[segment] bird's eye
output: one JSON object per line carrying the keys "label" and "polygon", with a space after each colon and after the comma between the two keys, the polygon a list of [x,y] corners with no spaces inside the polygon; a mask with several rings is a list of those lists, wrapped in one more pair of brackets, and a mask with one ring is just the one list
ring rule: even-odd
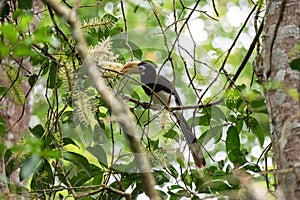
{"label": "bird's eye", "polygon": [[142,65],[139,65],[138,68],[140,72],[143,72],[145,69],[146,68]]}

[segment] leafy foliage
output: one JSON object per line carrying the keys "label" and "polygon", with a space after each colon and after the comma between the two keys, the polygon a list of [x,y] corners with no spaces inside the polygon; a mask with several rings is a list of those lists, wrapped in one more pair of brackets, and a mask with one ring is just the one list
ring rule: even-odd
{"label": "leafy foliage", "polygon": [[298,70],[299,72],[300,68],[300,58],[299,58],[292,60],[292,62],[290,63],[290,67],[295,70]]}
{"label": "leafy foliage", "polygon": [[[229,47],[219,44],[225,41],[231,44],[237,32],[236,26],[231,25],[225,18],[229,7],[250,9],[249,1],[219,2],[217,9],[220,13],[219,21],[214,20],[216,16],[213,8],[205,1],[173,1],[143,3],[127,1],[124,10],[119,1],[82,1],[78,11],[83,32],[91,49],[90,53],[106,78],[107,83],[121,100],[129,96],[143,103],[149,102],[136,77],[127,78],[119,74],[121,65],[133,59],[154,61],[157,65],[162,64],[160,73],[173,80],[185,103],[195,105],[194,110],[184,110],[184,114],[189,118],[188,123],[192,126],[199,141],[206,150],[207,167],[203,169],[196,169],[189,157],[187,148],[180,130],[168,112],[148,109],[134,102],[128,102],[139,128],[142,143],[147,151],[146,156],[153,166],[153,170],[162,199],[178,199],[182,198],[199,199],[211,196],[221,199],[227,196],[239,198],[237,194],[241,187],[238,178],[233,175],[232,170],[239,168],[256,175],[253,179],[260,181],[265,178],[257,173],[263,170],[257,155],[252,155],[254,147],[265,148],[269,132],[267,111],[261,87],[255,80],[250,59],[238,81],[231,86],[227,86],[235,72],[247,50],[241,41],[230,54],[228,59],[223,56]],[[15,10],[6,2],[1,13],[0,39],[1,75],[4,71],[8,85],[0,87],[1,96],[11,97],[21,104],[25,103],[26,94],[22,93],[20,83],[26,81],[32,88],[36,88],[33,115],[39,119],[19,143],[7,149],[1,142],[0,151],[5,158],[6,174],[7,180],[15,170],[20,169],[20,179],[28,182],[27,190],[32,194],[32,198],[53,198],[83,197],[87,199],[120,199],[130,197],[134,199],[143,194],[139,172],[123,132],[114,120],[114,110],[109,108],[95,89],[81,66],[83,62],[78,54],[76,45],[65,21],[61,19],[47,6],[42,14],[34,12],[33,0],[25,2],[21,0]],[[29,59],[33,69],[19,75],[22,64],[17,68],[7,61],[11,59],[16,60]],[[0,117],[0,137],[8,135],[8,128]],[[35,30],[29,30],[38,14],[41,19]],[[250,38],[252,25],[247,25],[243,35]],[[73,6],[74,1],[63,1],[62,6]],[[16,188],[21,191],[22,187],[11,184],[9,188]],[[290,64],[296,70],[297,59]],[[226,70],[221,68],[223,61],[226,65]],[[225,19],[227,25],[219,23]],[[98,13],[104,14],[99,18]]]}

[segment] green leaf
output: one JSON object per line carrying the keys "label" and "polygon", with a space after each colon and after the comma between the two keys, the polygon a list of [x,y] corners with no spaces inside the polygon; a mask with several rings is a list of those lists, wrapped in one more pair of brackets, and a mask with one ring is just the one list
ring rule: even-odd
{"label": "green leaf", "polygon": [[134,199],[138,199],[138,195],[144,192],[143,188],[141,184],[137,184],[135,187],[135,188],[131,194],[131,198]]}
{"label": "green leaf", "polygon": [[138,195],[144,192],[142,186],[140,185],[136,185],[135,189],[131,192],[131,198],[133,199],[137,199]]}
{"label": "green leaf", "polygon": [[10,147],[12,148],[7,149],[4,155],[5,171],[8,176],[12,173],[17,169],[20,168],[24,159],[24,158],[19,159],[14,156],[14,152],[11,150],[15,147]]}
{"label": "green leaf", "polygon": [[[2,158],[5,153],[6,148],[6,144],[2,143],[0,143],[0,155]],[[1,176],[1,175],[0,174],[0,176]]]}
{"label": "green leaf", "polygon": [[208,126],[210,125],[211,115],[204,114],[204,115],[199,116],[201,117],[197,117],[193,120],[196,120],[194,121],[199,123],[197,124],[204,126]]}
{"label": "green leaf", "polygon": [[190,199],[193,200],[201,200],[201,198],[195,195],[192,195],[194,196]]}
{"label": "green leaf", "polygon": [[[29,27],[34,16],[33,12],[24,11],[21,16],[18,20],[19,21],[18,26],[19,30],[23,32],[27,32],[28,31],[28,27]],[[28,37],[29,41],[31,41],[31,37]],[[26,39],[26,36],[25,37]]]}
{"label": "green leaf", "polygon": [[228,191],[230,190],[230,186],[228,184],[227,185],[225,181],[221,180],[214,180],[210,182],[209,183],[208,185],[211,191],[216,192],[224,191]]}
{"label": "green leaf", "polygon": [[91,146],[87,147],[87,149],[91,154],[95,156],[100,164],[107,168],[108,168],[107,159],[106,153],[102,146],[97,144],[95,146]]}
{"label": "green leaf", "polygon": [[206,143],[213,138],[214,138],[214,142],[217,143],[221,140],[222,134],[223,131],[221,126],[214,126],[216,127],[212,127],[207,130],[203,133],[202,134],[199,139],[201,142],[202,143]]}
{"label": "green leaf", "polygon": [[236,127],[238,132],[241,132],[244,124],[244,120],[239,119],[239,121],[238,119],[235,123],[235,127]]}
{"label": "green leaf", "polygon": [[3,57],[9,54],[10,50],[10,47],[2,41],[0,39],[0,47],[1,45],[0,52],[0,56],[4,56]]}
{"label": "green leaf", "polygon": [[80,168],[85,169],[83,170],[87,173],[86,174],[90,175],[91,173],[91,171],[90,166],[88,161],[84,156],[74,152],[73,152],[68,151],[63,153],[63,157],[64,159],[69,161],[73,163],[74,163],[74,165]]}
{"label": "green leaf", "polygon": [[156,181],[158,185],[161,185],[169,181],[170,179],[170,177],[166,172],[162,171],[158,171],[156,169],[154,174],[155,174]]}
{"label": "green leaf", "polygon": [[249,103],[251,112],[256,112],[263,113],[267,114],[267,109],[265,99],[263,95],[258,91],[253,89],[252,89],[249,91],[245,92],[247,98]]}
{"label": "green leaf", "polygon": [[224,112],[217,106],[211,106],[210,109],[211,109],[210,114],[211,112],[211,118],[218,122],[223,122],[225,119],[226,118]]}
{"label": "green leaf", "polygon": [[[50,26],[41,26],[37,28],[35,32],[34,32],[32,37],[34,38],[34,42],[37,43],[43,43],[49,45],[51,40],[52,40],[51,35],[52,37],[52,31]],[[47,48],[47,46],[44,47]]]}
{"label": "green leaf", "polygon": [[226,152],[227,150],[229,160],[234,163],[238,163],[240,155],[241,155],[240,148],[240,143],[239,134],[235,126],[230,126],[227,132],[226,143]]}
{"label": "green leaf", "polygon": [[75,142],[73,139],[69,138],[63,138],[64,147],[65,146],[70,144],[75,146],[79,148],[80,148]]}
{"label": "green leaf", "polygon": [[155,150],[158,149],[159,143],[159,139],[155,140],[153,140],[149,139],[149,141],[148,139],[151,150]]}
{"label": "green leaf", "polygon": [[136,163],[133,159],[133,161],[128,164],[129,163],[123,164],[113,164],[111,167],[111,169],[113,169],[118,172],[121,172],[136,173],[137,171]]}
{"label": "green leaf", "polygon": [[38,168],[38,167],[42,161],[42,159],[39,155],[35,154],[31,155],[30,155],[24,160],[20,170],[20,174],[19,175],[20,181],[22,181],[29,178],[31,174],[35,173],[35,172]]}
{"label": "green leaf", "polygon": [[[49,85],[48,83],[47,87],[52,89],[56,87],[57,86],[58,88],[61,84],[61,80],[57,77],[58,70],[57,72],[57,67],[58,67],[56,63],[52,62],[50,65],[49,78]],[[58,80],[55,79],[58,78]],[[57,83],[55,82],[58,81]]]}
{"label": "green leaf", "polygon": [[180,166],[180,167],[184,168],[185,166],[183,155],[179,156],[176,160]]}
{"label": "green leaf", "polygon": [[1,115],[0,117],[0,137],[1,137],[5,138],[7,133],[7,130],[5,122],[3,118],[2,117]]}
{"label": "green leaf", "polygon": [[122,186],[125,190],[126,189],[134,184],[134,183],[139,184],[141,183],[140,178],[140,177],[139,173],[128,173],[130,174],[125,174],[122,178],[121,183],[122,181]]}
{"label": "green leaf", "polygon": [[[12,193],[17,194],[23,194],[27,193],[27,194],[31,192],[26,188],[23,186],[19,184],[17,184],[9,183],[8,186],[10,193],[14,192]],[[3,195],[4,194],[1,194],[1,198]],[[7,199],[6,197],[5,199]]]}
{"label": "green leaf", "polygon": [[72,176],[70,179],[70,181],[71,185],[76,186],[81,186],[85,184],[85,183],[91,179],[91,176],[86,173],[85,170],[81,169],[77,171],[76,174],[77,175]]}
{"label": "green leaf", "polygon": [[119,19],[114,16],[110,14],[106,14],[101,18],[101,22],[103,22],[105,27],[108,29],[110,29],[118,20]]}
{"label": "green leaf", "polygon": [[169,130],[169,131],[162,135],[166,138],[173,139],[174,139],[177,134],[177,132],[172,129]]}
{"label": "green leaf", "polygon": [[[195,123],[197,123],[200,125],[205,126],[209,126],[212,124],[216,124],[223,123],[223,122],[225,119],[225,115],[221,109],[219,107],[215,106],[211,106],[201,110],[200,114],[202,115],[198,118],[197,117],[193,120],[195,120]],[[214,122],[211,122],[212,121]]]}
{"label": "green leaf", "polygon": [[[133,54],[135,58],[140,59],[138,60],[142,60],[143,53],[141,49],[140,50],[139,46],[134,43],[130,41],[128,41],[125,39],[114,39],[113,42],[112,47],[113,45],[113,49],[125,49],[129,51],[127,52],[132,51]],[[129,44],[130,48],[128,46]]]}
{"label": "green leaf", "polygon": [[265,137],[264,133],[260,125],[257,120],[253,117],[249,117],[248,121],[248,125],[250,129],[257,137],[259,141],[261,146],[263,146]]}
{"label": "green leaf", "polygon": [[100,185],[102,183],[103,177],[103,172],[102,174],[94,175],[93,178],[92,184],[95,185]]}
{"label": "green leaf", "polygon": [[35,84],[38,78],[39,77],[35,74],[31,75],[28,79],[28,81],[31,87],[33,87]]}
{"label": "green leaf", "polygon": [[237,110],[242,112],[244,109],[245,105],[244,101],[241,97],[241,93],[237,88],[233,88],[235,89],[226,90],[226,100],[225,98],[226,107],[231,110]]}
{"label": "green leaf", "polygon": [[16,169],[17,168],[19,167],[20,165],[17,167],[16,168],[15,161],[15,159],[12,159],[6,163],[5,168],[6,175],[8,175],[8,176],[13,173]]}
{"label": "green leaf", "polygon": [[176,191],[176,192],[177,193],[169,191],[168,193],[170,194],[172,198],[169,198],[173,200],[174,198],[174,200],[177,199],[182,199],[184,197],[188,199],[190,199],[191,194],[186,190],[180,190]]}
{"label": "green leaf", "polygon": [[101,169],[97,166],[93,164],[90,164],[90,166],[93,172],[92,174],[93,178],[93,185],[98,185],[102,183],[103,177],[104,174],[102,169]]}
{"label": "green leaf", "polygon": [[257,173],[261,172],[261,170],[259,166],[258,165],[250,164],[249,165],[245,165],[243,168],[243,169]]}
{"label": "green leaf", "polygon": [[13,148],[10,148],[6,150],[4,157],[4,162],[7,163],[10,159],[13,154],[12,149]]}
{"label": "green leaf", "polygon": [[225,173],[224,171],[219,169],[215,166],[212,166],[208,168],[208,171],[210,175],[215,176],[222,176],[226,175],[226,171]]}
{"label": "green leaf", "polygon": [[171,190],[175,190],[183,187],[180,186],[178,185],[172,185],[167,189]]}
{"label": "green leaf", "polygon": [[158,191],[160,195],[160,198],[163,199],[168,199],[168,195],[163,191],[159,190]]}
{"label": "green leaf", "polygon": [[215,144],[219,142],[221,139],[223,131],[222,132],[222,127],[220,126],[217,126],[213,127],[208,130],[208,134],[211,134],[213,137],[215,141]]}
{"label": "green leaf", "polygon": [[194,179],[187,171],[184,173],[182,173],[180,177],[181,179],[185,184],[186,185],[191,187],[193,182],[193,178]]}
{"label": "green leaf", "polygon": [[49,186],[52,186],[54,182],[54,177],[51,166],[48,161],[49,160],[44,159],[39,166],[37,171],[34,174],[30,184],[31,188],[36,190],[39,189],[47,189],[51,187]]}
{"label": "green leaf", "polygon": [[297,70],[300,71],[300,58],[295,58],[297,59],[292,60],[290,64],[290,66],[293,70]]}
{"label": "green leaf", "polygon": [[53,145],[53,141],[55,141],[54,134],[46,134],[44,138],[43,139],[43,145],[45,149],[51,149],[56,147]]}
{"label": "green leaf", "polygon": [[109,30],[109,35],[112,36],[116,35],[122,32],[124,30],[120,27],[116,27]]}
{"label": "green leaf", "polygon": [[[210,125],[211,119],[211,108],[206,108],[202,110],[201,111],[200,113],[201,115],[198,120],[199,120],[199,125],[208,126]],[[196,120],[196,118],[194,119]],[[196,122],[198,121],[194,121]]]}
{"label": "green leaf", "polygon": [[17,30],[13,24],[8,24],[6,25],[1,25],[0,28],[1,35],[2,35],[6,38],[13,44],[17,43],[19,34]]}
{"label": "green leaf", "polygon": [[178,177],[179,175],[177,171],[173,165],[169,165],[168,168],[170,171],[173,177]]}
{"label": "green leaf", "polygon": [[61,158],[61,151],[60,151],[57,149],[45,149],[45,150],[43,149],[41,153],[41,155],[45,158],[52,158],[56,159]]}
{"label": "green leaf", "polygon": [[32,8],[33,4],[33,0],[18,0],[18,7],[19,9],[30,10]]}
{"label": "green leaf", "polygon": [[218,165],[219,169],[223,169],[225,165],[225,164],[224,160],[220,160],[219,162],[218,160]]}
{"label": "green leaf", "polygon": [[266,108],[266,104],[264,98],[255,97],[257,98],[253,99],[250,99],[249,103],[252,109],[256,109],[254,110],[257,111],[257,109],[262,108],[260,107]]}
{"label": "green leaf", "polygon": [[36,125],[34,128],[30,128],[29,126],[30,133],[31,132],[35,137],[40,138],[42,137],[45,131],[44,130],[43,126],[40,124]]}

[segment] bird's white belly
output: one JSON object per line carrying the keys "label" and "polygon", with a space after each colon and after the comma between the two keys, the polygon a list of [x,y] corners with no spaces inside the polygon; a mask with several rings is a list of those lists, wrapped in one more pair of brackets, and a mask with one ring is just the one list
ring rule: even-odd
{"label": "bird's white belly", "polygon": [[170,95],[170,94],[163,91],[161,91],[155,94],[158,94],[156,95],[153,94],[151,97],[151,100],[154,105],[159,105],[163,107],[169,106],[170,107],[177,106],[176,99],[175,101],[175,97],[174,95]]}

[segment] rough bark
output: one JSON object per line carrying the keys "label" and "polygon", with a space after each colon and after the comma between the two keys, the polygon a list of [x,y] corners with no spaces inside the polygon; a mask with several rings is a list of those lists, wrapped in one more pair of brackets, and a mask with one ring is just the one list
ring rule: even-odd
{"label": "rough bark", "polygon": [[274,155],[274,161],[277,169],[275,175],[277,176],[276,191],[276,198],[281,200],[286,199],[291,200],[296,199],[300,199],[300,111],[299,107],[300,75],[299,71],[292,70],[289,65],[292,60],[300,57],[300,0],[270,0],[266,2],[266,12],[264,28],[263,45],[263,50],[262,55],[257,57],[259,63],[256,67],[256,73],[265,88],[265,95],[269,112],[272,144]]}

